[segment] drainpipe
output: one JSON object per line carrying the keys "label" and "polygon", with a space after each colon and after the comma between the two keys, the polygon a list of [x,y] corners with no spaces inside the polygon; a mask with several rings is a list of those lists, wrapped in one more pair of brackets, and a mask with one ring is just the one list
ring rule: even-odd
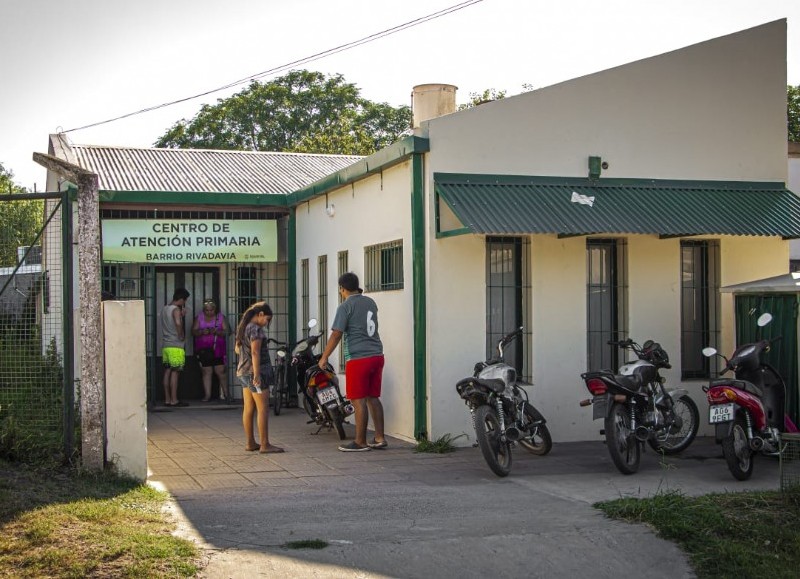
{"label": "drainpipe", "polygon": [[411,154],[411,206],[412,251],[414,343],[414,433],[416,440],[427,439],[427,362],[426,357],[427,353],[426,282],[425,251],[425,213],[423,155],[419,153]]}

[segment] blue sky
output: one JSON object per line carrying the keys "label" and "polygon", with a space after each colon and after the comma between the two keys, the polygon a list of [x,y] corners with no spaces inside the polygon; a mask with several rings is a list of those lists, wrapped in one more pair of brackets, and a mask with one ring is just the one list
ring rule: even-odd
{"label": "blue sky", "polygon": [[[43,190],[45,171],[31,160],[33,151],[46,152],[48,135],[194,95],[459,4],[459,0],[405,0],[401,3],[371,0],[138,0],[0,0],[0,163],[15,173],[15,182]],[[413,85],[433,82],[458,85],[458,103],[489,87],[519,94],[524,84],[539,88],[779,19],[788,18],[787,81],[800,85],[800,0],[561,0],[481,0],[448,15],[364,45],[302,66],[308,69],[340,74],[360,88],[364,97],[394,105],[409,104]],[[215,102],[247,86],[241,86],[106,125],[69,133],[74,143],[148,147],[178,119],[192,117],[202,104]]]}

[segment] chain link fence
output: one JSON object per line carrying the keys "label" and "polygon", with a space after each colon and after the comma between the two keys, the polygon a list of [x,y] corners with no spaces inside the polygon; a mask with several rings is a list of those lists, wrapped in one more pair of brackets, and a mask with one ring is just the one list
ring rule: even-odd
{"label": "chain link fence", "polygon": [[66,354],[66,363],[72,364],[71,346],[73,339],[65,340],[65,325],[69,325],[68,313],[64,306],[70,293],[70,276],[65,276],[62,254],[63,238],[62,212],[65,201],[60,194],[17,194],[3,195],[0,201],[0,457],[12,460],[32,461],[70,458],[74,448],[74,408],[70,372],[65,372],[65,346],[71,351]]}

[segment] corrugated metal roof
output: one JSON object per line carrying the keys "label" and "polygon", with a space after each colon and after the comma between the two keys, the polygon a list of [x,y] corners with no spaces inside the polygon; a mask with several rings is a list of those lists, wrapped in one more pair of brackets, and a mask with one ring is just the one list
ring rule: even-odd
{"label": "corrugated metal roof", "polygon": [[146,191],[285,194],[295,191],[360,160],[361,156],[184,149],[151,149],[81,145],[70,145],[78,165],[99,174],[99,190],[104,191]]}
{"label": "corrugated metal roof", "polygon": [[435,173],[435,189],[467,229],[481,234],[520,234],[541,233],[567,235],[609,234],[655,234],[663,236],[718,235],[744,235],[800,237],[800,199],[780,183],[640,180],[636,179],[600,180],[542,177],[471,175]]}

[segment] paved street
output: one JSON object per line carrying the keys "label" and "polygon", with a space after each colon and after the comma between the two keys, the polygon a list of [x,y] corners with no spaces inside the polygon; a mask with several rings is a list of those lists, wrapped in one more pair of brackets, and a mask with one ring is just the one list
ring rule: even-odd
{"label": "paved street", "polygon": [[[316,429],[299,409],[285,409],[281,416],[270,416],[271,441],[287,450],[279,456],[245,452],[240,408],[197,404],[192,407],[149,413],[149,480],[175,496],[173,508],[184,535],[201,543],[209,560],[202,577],[337,577],[460,578],[481,576],[603,578],[634,574],[638,577],[692,577],[685,555],[671,543],[658,539],[647,528],[610,521],[591,506],[594,502],[622,497],[644,497],[671,490],[690,495],[717,492],[779,488],[778,460],[759,458],[752,480],[743,483],[733,480],[713,439],[699,438],[682,456],[662,459],[648,448],[638,474],[625,477],[614,468],[602,441],[556,444],[548,457],[538,457],[516,450],[511,476],[501,480],[491,473],[476,448],[464,448],[448,455],[415,454],[412,444],[389,438],[389,449],[358,453],[341,453],[335,431],[312,435]],[[322,550],[286,548],[288,542],[319,538],[330,545]]]}

